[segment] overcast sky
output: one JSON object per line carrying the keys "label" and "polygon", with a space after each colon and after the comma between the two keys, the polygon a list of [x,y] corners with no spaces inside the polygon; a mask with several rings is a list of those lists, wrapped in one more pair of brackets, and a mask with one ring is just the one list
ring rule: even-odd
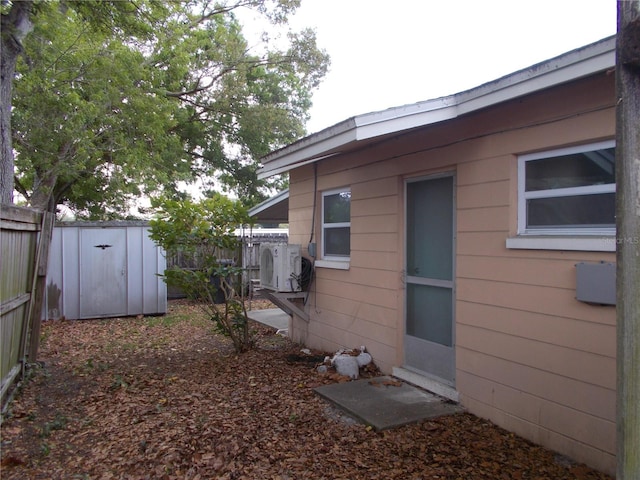
{"label": "overcast sky", "polygon": [[302,0],[302,5],[291,21],[294,28],[310,27],[316,30],[319,46],[327,50],[332,60],[330,72],[314,95],[308,131],[313,133],[353,116],[461,92],[521,69],[614,34],[616,30],[616,0]]}

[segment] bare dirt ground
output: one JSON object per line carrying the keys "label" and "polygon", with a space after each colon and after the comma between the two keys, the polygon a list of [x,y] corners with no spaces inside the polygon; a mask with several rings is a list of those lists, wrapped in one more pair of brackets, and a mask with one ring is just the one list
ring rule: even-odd
{"label": "bare dirt ground", "polygon": [[[210,324],[192,303],[171,301],[168,315],[160,317],[44,322],[40,358],[45,365],[35,369],[19,391],[2,426],[2,480],[17,479],[445,479],[606,479],[611,478],[528,442],[468,413],[445,417],[378,433],[341,415],[313,392],[314,386],[344,380],[335,374],[318,374],[310,363],[290,361],[299,355],[301,347],[257,324],[258,348],[246,354],[235,355],[228,340],[213,333]],[[253,308],[270,305],[258,301]]]}

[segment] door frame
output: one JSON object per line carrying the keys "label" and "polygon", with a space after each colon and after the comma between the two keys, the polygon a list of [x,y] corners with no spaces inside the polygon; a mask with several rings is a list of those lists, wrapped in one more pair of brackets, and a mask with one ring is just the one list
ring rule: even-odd
{"label": "door frame", "polygon": [[[456,380],[456,309],[457,287],[456,275],[457,247],[457,175],[454,169],[441,172],[411,177],[405,177],[403,181],[404,195],[403,206],[404,210],[403,235],[403,263],[402,267],[403,295],[402,356],[403,368],[409,371],[444,385],[455,388]],[[407,365],[407,302],[407,258],[408,254],[407,247],[408,239],[407,235],[408,223],[408,184],[448,177],[452,177],[452,278],[451,282],[452,300],[452,322],[451,326],[452,343],[451,347],[452,353],[452,379],[446,379],[414,367]]]}

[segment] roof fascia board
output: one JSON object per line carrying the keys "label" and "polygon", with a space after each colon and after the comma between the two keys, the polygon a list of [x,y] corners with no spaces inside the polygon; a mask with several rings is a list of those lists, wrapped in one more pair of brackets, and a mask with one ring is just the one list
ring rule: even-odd
{"label": "roof fascia board", "polygon": [[261,159],[265,163],[272,163],[285,156],[293,154],[297,151],[309,148],[313,149],[317,144],[327,141],[335,143],[335,139],[348,141],[351,139],[350,135],[355,136],[356,123],[354,117],[346,120],[334,125],[314,134],[310,135],[283,147],[268,154]]}
{"label": "roof fascia board", "polygon": [[303,139],[271,154],[264,158],[264,165],[259,169],[258,178],[265,178],[336,154],[334,150],[358,141],[395,133],[452,119],[460,115],[493,105],[602,71],[615,66],[615,35],[592,44],[564,54],[472,89],[450,96],[356,116]]}
{"label": "roof fascia board", "polygon": [[[454,118],[458,115],[456,96],[449,96],[437,99],[378,112],[361,116],[355,118],[358,125],[356,136],[359,141],[393,133]],[[403,109],[400,114],[397,109]]]}
{"label": "roof fascia board", "polygon": [[248,213],[250,217],[254,217],[284,201],[289,198],[289,189],[287,188],[277,193],[272,197],[268,198],[264,201],[253,207],[249,209]]}
{"label": "roof fascia board", "polygon": [[615,51],[611,50],[575,63],[556,67],[517,82],[508,83],[502,87],[494,88],[491,92],[480,95],[472,95],[473,91],[458,94],[458,114],[461,115],[538,91],[603,71],[615,67]]}
{"label": "roof fascia board", "polygon": [[[277,151],[263,159],[264,165],[258,170],[258,178],[264,178],[281,172],[282,167],[286,167],[284,171],[289,170],[293,165],[298,166],[301,162],[308,163],[311,161],[319,160],[328,156],[327,152],[333,149],[342,147],[344,145],[357,140],[355,124],[350,118],[348,129],[340,129],[335,134],[332,128],[319,132],[318,136],[312,135],[302,140],[300,144],[296,143]],[[270,156],[274,160],[269,160]]]}
{"label": "roof fascia board", "polygon": [[257,179],[263,179],[268,178],[274,175],[285,173],[289,171],[294,168],[298,168],[306,165],[311,164],[324,159],[332,157],[341,153],[340,150],[336,152],[311,158],[304,161],[300,161],[294,164],[286,164],[277,168],[271,168],[267,170],[263,166],[258,170]]}
{"label": "roof fascia board", "polygon": [[257,205],[251,208],[248,212],[250,216],[254,216],[269,208],[282,201],[287,199],[289,195],[289,189],[286,189],[269,198]]}
{"label": "roof fascia board", "polygon": [[[358,127],[356,139],[361,140],[440,122],[483,108],[586,76],[615,66],[615,49],[609,46],[609,41],[603,41],[563,55],[466,91],[451,96],[407,106],[398,107],[354,118]],[[428,108],[421,108],[424,104]]]}

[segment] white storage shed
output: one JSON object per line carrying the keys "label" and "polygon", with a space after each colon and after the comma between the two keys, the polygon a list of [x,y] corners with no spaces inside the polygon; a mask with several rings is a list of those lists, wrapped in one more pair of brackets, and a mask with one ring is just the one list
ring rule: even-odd
{"label": "white storage shed", "polygon": [[60,222],[54,227],[49,260],[44,318],[49,319],[86,319],[93,318],[164,314],[167,310],[167,292],[166,285],[160,276],[165,270],[166,262],[164,251],[149,238],[149,224],[142,221],[110,221],[106,222]]}

